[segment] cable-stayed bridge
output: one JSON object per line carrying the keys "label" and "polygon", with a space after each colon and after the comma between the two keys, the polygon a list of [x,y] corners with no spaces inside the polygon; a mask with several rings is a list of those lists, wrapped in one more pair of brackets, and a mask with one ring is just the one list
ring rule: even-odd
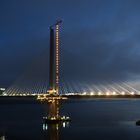
{"label": "cable-stayed bridge", "polygon": [[133,96],[134,95],[140,95],[140,86],[139,81],[132,82],[128,81],[112,81],[108,82],[104,81],[100,82],[101,81],[95,82],[89,82],[85,80],[69,79],[65,78],[62,73],[63,71],[59,65],[59,60],[61,63],[61,58],[59,58],[61,51],[60,53],[59,42],[59,24],[61,23],[61,19],[54,24],[55,25],[50,26],[50,48],[49,53],[50,57],[49,60],[49,64],[47,61],[47,55],[46,51],[41,57],[40,61],[38,60],[32,64],[27,72],[11,85],[4,93],[5,96],[34,96],[43,94],[43,95],[47,94],[66,95],[79,95],[86,96],[84,95],[97,96],[106,96],[129,95]]}
{"label": "cable-stayed bridge", "polygon": [[[78,95],[76,94],[83,95],[90,95],[92,96],[97,95],[101,96],[102,95],[123,95],[140,95],[140,91],[138,86],[137,88],[137,83],[122,82],[118,83],[110,83],[106,84],[102,83],[97,83],[91,84],[93,83],[88,84],[80,82],[70,81],[61,81],[59,87],[59,94],[66,95]],[[39,81],[41,82],[36,81],[32,82],[26,81],[26,84],[20,83],[16,83],[10,87],[5,91],[5,95],[14,96],[18,95],[21,96],[33,95],[34,96],[40,94],[46,94],[47,92],[47,82]]]}

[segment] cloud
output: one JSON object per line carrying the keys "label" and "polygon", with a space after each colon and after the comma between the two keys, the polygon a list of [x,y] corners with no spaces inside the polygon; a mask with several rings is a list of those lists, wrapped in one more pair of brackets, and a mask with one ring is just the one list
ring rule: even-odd
{"label": "cloud", "polygon": [[[47,1],[43,0],[39,1],[23,1],[19,3],[17,0],[11,3],[1,2],[0,6],[2,22],[0,24],[1,33],[0,34],[0,62],[3,67],[0,70],[1,84],[3,80],[5,84],[15,80],[29,64],[31,60],[34,61],[34,66],[31,65],[29,69],[34,71],[35,75],[39,72],[43,74],[48,73],[47,66],[48,62],[49,34],[48,27],[55,21],[56,17],[62,17],[63,21],[60,34],[61,39],[60,54],[61,52],[60,63],[60,71],[61,77],[68,80],[91,81],[112,81],[131,79],[140,74],[139,57],[140,59],[140,43],[139,38],[140,34],[139,1],[135,0],[120,0],[116,1],[108,0],[107,1],[101,0],[97,0],[69,1],[69,3],[63,0],[58,1]],[[43,71],[43,65],[46,66]],[[56,5],[53,4],[56,2]]]}
{"label": "cloud", "polygon": [[63,53],[62,60],[63,61],[62,65],[63,73],[65,73],[68,78],[73,79],[78,79],[84,81],[84,80],[95,81],[112,81],[123,80],[131,78],[134,75],[140,74],[139,58],[140,58],[139,52],[140,50],[137,46],[140,42],[135,42],[134,39],[135,36],[132,36],[125,38],[127,36],[122,36],[122,40],[118,39],[118,42],[116,42],[117,38],[121,38],[120,37],[115,35],[119,33],[114,32],[110,28],[109,26],[109,30],[105,29],[85,30],[78,32],[70,33],[62,47],[65,49],[61,52]]}

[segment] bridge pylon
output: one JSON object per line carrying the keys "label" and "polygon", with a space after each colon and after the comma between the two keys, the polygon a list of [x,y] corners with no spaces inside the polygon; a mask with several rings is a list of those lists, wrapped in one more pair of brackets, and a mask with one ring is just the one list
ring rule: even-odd
{"label": "bridge pylon", "polygon": [[59,91],[59,26],[62,22],[62,20],[57,20],[56,23],[50,26],[50,43],[49,60],[49,83],[47,93],[38,95],[37,99],[40,100],[45,101],[43,100],[48,100],[48,102],[54,102],[54,100],[66,99],[68,98],[60,96]]}
{"label": "bridge pylon", "polygon": [[59,26],[62,22],[61,20],[57,20],[56,23],[51,26],[50,27],[50,59],[49,64],[50,62],[49,67],[49,87],[47,91],[49,95],[55,95],[59,96]]}

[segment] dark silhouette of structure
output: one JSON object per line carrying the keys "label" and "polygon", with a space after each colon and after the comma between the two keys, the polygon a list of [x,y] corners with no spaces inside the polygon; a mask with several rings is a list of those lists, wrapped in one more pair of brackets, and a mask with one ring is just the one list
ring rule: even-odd
{"label": "dark silhouette of structure", "polygon": [[50,28],[50,55],[49,70],[49,90],[47,91],[54,91],[55,90],[54,83],[54,30],[51,26]]}

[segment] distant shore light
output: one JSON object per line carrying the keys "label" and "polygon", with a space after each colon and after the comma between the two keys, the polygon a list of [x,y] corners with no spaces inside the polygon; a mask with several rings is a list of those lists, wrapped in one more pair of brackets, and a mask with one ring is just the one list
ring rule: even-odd
{"label": "distant shore light", "polygon": [[5,88],[0,88],[1,91],[5,91]]}

